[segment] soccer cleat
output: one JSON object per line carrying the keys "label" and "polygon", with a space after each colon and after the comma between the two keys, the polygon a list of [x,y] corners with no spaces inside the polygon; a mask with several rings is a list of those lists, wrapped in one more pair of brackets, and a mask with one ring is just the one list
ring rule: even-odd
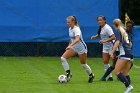
{"label": "soccer cleat", "polygon": [[132,89],[133,91],[133,86],[129,85],[126,89],[124,93],[131,93]]}
{"label": "soccer cleat", "polygon": [[101,81],[106,81],[106,79],[102,77],[100,80]]}
{"label": "soccer cleat", "polygon": [[90,76],[89,77],[88,83],[92,83],[94,78],[95,78],[95,75],[93,76],[94,75]]}
{"label": "soccer cleat", "polygon": [[107,81],[113,81],[113,77],[109,77]]}
{"label": "soccer cleat", "polygon": [[70,81],[71,77],[72,79],[72,74],[71,73],[67,73],[66,77],[67,75],[67,81]]}

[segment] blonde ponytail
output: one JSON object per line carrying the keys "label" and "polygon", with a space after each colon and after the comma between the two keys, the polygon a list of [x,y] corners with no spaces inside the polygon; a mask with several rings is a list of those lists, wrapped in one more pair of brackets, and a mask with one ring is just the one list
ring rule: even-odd
{"label": "blonde ponytail", "polygon": [[123,27],[122,23],[120,19],[116,19],[113,21],[114,25],[115,28],[120,30],[121,34],[123,40],[127,41],[127,34]]}
{"label": "blonde ponytail", "polygon": [[127,37],[126,39],[127,35],[127,34],[122,26],[119,28],[119,29],[121,33],[122,37],[123,40],[127,41]]}

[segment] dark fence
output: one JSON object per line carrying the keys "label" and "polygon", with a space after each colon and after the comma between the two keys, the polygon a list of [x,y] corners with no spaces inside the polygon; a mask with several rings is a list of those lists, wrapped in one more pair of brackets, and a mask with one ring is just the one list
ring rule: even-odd
{"label": "dark fence", "polygon": [[[41,42],[8,42],[10,43],[6,42],[1,42],[0,45],[0,56],[61,56],[65,51],[66,46],[67,48],[68,43],[64,42],[52,43],[53,42],[48,43],[47,41],[47,43]],[[88,57],[101,57],[102,49],[102,45],[101,45],[98,43],[87,43],[88,51]]]}

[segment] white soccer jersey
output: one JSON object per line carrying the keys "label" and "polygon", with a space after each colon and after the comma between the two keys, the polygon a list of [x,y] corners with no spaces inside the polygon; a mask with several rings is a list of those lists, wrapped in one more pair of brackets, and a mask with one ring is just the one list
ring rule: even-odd
{"label": "white soccer jersey", "polygon": [[[114,33],[111,27],[107,24],[104,24],[106,25],[102,28],[101,29],[100,36],[102,40],[107,40],[110,36],[114,34]],[[103,43],[103,48],[106,49],[112,48],[113,44],[112,41],[110,42]]]}
{"label": "white soccer jersey", "polygon": [[[79,35],[80,37],[80,41],[74,45],[72,47],[73,50],[79,54],[83,53],[81,52],[85,53],[87,52],[87,46],[86,45],[84,41],[83,40],[81,31],[79,27],[78,26],[74,26],[74,28],[73,29],[69,28],[69,36],[71,40],[71,42],[73,42],[75,38],[75,36]],[[86,51],[86,52],[85,52],[85,51]]]}

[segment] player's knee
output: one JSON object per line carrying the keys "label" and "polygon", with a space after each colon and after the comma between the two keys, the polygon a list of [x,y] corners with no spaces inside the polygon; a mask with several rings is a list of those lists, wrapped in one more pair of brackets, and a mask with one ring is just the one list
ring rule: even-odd
{"label": "player's knee", "polygon": [[67,59],[62,56],[61,59],[62,62],[65,62],[66,60]]}

